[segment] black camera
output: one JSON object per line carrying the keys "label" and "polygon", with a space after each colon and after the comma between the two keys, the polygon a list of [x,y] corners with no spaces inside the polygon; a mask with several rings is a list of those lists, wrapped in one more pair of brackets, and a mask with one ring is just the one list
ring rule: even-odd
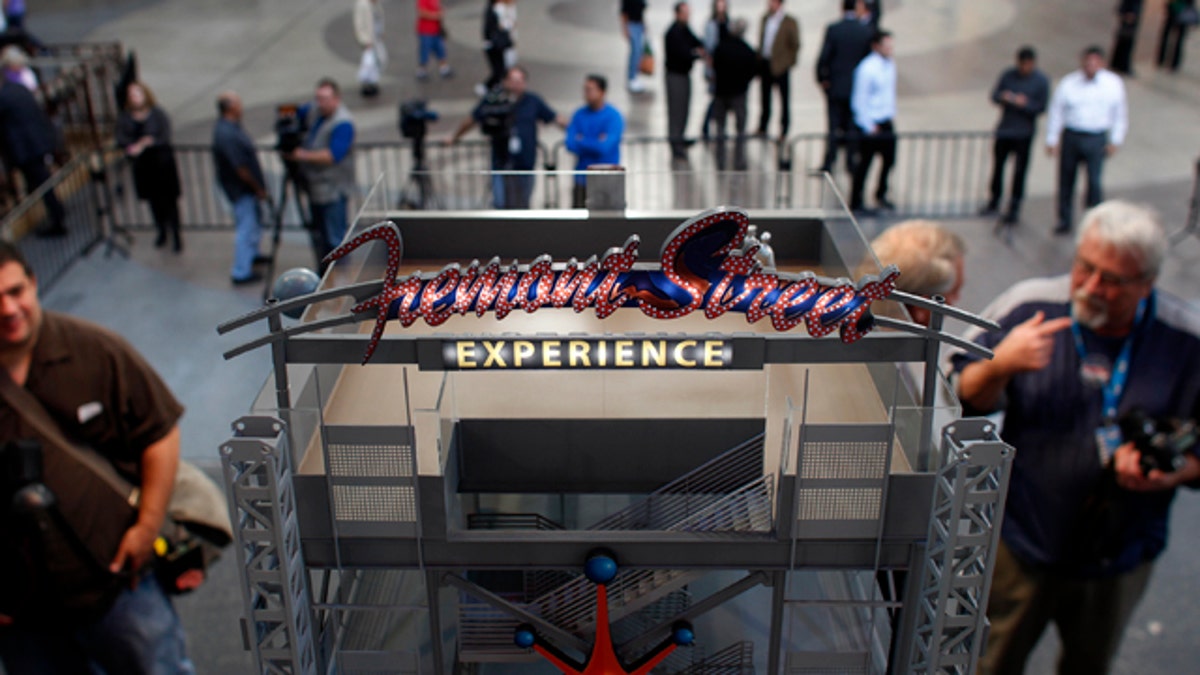
{"label": "black camera", "polygon": [[439,113],[429,108],[426,101],[419,99],[413,99],[400,104],[399,112],[399,129],[402,137],[412,139],[420,139],[425,137],[428,123],[439,120]]}
{"label": "black camera", "polygon": [[36,516],[45,512],[57,503],[53,495],[42,483],[43,471],[43,460],[42,447],[40,441],[23,439],[6,442],[0,446],[0,492],[8,502],[9,513],[25,517]]}
{"label": "black camera", "polygon": [[1124,441],[1133,443],[1140,454],[1140,467],[1144,476],[1154,469],[1169,473],[1182,468],[1185,462],[1185,454],[1197,443],[1198,437],[1195,421],[1180,422],[1175,420],[1151,418],[1142,408],[1134,408],[1126,413],[1117,421]]}
{"label": "black camera", "polygon": [[290,153],[301,146],[308,130],[305,118],[300,115],[299,106],[295,104],[285,104],[277,107],[274,127],[277,139],[275,149],[282,153]]}
{"label": "black camera", "polygon": [[496,138],[505,139],[512,126],[515,102],[507,90],[502,87],[498,86],[489,90],[479,104],[478,113],[480,127],[483,134]]}

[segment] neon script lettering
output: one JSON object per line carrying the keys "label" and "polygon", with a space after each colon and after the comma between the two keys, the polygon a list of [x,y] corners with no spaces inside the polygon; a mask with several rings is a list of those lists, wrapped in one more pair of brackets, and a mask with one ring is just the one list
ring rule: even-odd
{"label": "neon script lettering", "polygon": [[767,317],[777,331],[788,331],[803,323],[809,335],[820,338],[838,329],[842,342],[852,343],[872,330],[871,302],[888,297],[900,272],[891,265],[879,276],[866,276],[856,284],[846,279],[823,280],[810,273],[779,273],[764,270],[756,258],[759,245],[746,242],[749,217],[741,210],[710,210],[683,223],[666,239],[657,269],[634,268],[640,243],[637,235],[630,236],[622,247],[610,249],[599,258],[555,264],[548,255],[539,256],[527,265],[501,263],[498,257],[483,265],[476,259],[464,268],[455,262],[432,275],[417,273],[398,279],[403,246],[399,229],[391,222],[378,224],[332,251],[325,260],[334,261],[372,240],[384,241],[389,255],[381,292],[352,308],[354,313],[376,312],[376,321],[363,362],[370,360],[390,318],[407,327],[420,318],[433,327],[456,315],[494,313],[498,320],[519,309],[531,313],[543,307],[572,308],[576,313],[591,308],[603,319],[622,307],[637,307],[650,318],[673,319],[701,310],[712,320],[729,311],[743,313],[751,324]]}

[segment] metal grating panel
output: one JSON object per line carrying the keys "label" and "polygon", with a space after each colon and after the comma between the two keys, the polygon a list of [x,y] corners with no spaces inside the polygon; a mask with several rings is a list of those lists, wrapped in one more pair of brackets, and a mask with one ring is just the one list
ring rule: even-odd
{"label": "metal grating panel", "polygon": [[335,513],[338,520],[345,521],[390,522],[416,522],[415,491],[412,486],[349,485],[337,484],[332,486]]}
{"label": "metal grating panel", "polygon": [[888,446],[887,442],[838,442],[810,442],[805,444],[803,452],[800,477],[804,479],[879,479],[886,475],[887,468],[886,463]]}
{"label": "metal grating panel", "polygon": [[413,473],[413,449],[411,445],[336,444],[331,442],[328,446],[328,475],[336,476],[412,477]]}
{"label": "metal grating panel", "polygon": [[798,521],[851,520],[875,520],[879,518],[882,500],[882,488],[813,488],[799,490]]}

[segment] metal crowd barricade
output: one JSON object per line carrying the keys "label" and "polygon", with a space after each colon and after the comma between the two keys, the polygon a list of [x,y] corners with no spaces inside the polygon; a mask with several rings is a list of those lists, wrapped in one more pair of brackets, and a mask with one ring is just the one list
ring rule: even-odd
{"label": "metal crowd barricade", "polygon": [[[688,150],[688,162],[672,162],[668,138],[659,137],[629,137],[622,142],[621,165],[637,179],[627,180],[625,202],[628,209],[701,209],[722,202],[758,209],[816,208],[823,204],[819,182],[806,179],[823,164],[826,134],[805,132],[781,141],[752,137],[745,138],[746,169],[738,171],[718,160],[717,140],[699,141]],[[481,137],[450,145],[426,140],[424,167],[416,168],[411,140],[362,143],[355,147],[356,174],[363,192],[381,176],[395,208],[434,210],[473,210],[494,208],[493,183],[501,176],[491,170],[491,141]],[[986,131],[947,132],[905,132],[897,135],[897,157],[890,176],[890,198],[897,205],[896,217],[972,217],[987,195],[994,133]],[[216,182],[210,146],[188,144],[175,146],[184,192],[180,206],[183,226],[192,229],[231,228],[233,218]],[[561,140],[548,146],[539,144],[533,187],[530,209],[570,208],[576,175],[572,170],[576,160]],[[116,191],[118,223],[135,228],[149,228],[152,222],[148,208],[135,198],[129,165],[115,153],[109,156]],[[259,146],[258,153],[272,196],[278,196],[283,174],[283,161],[271,146]],[[844,194],[849,194],[851,180],[842,157],[831,176]],[[298,227],[303,220],[291,205],[284,218],[284,227]],[[873,190],[879,163],[877,159],[866,181]],[[731,159],[734,138],[728,138],[725,159]]]}
{"label": "metal crowd barricade", "polygon": [[[16,242],[32,268],[43,291],[52,286],[74,261],[113,234],[112,223],[107,217],[108,192],[101,172],[92,171],[93,155],[82,154],[77,156],[30,193],[0,220],[0,238]],[[36,230],[45,223],[46,214],[43,198],[52,189],[64,207],[66,235],[43,238],[35,235]]]}

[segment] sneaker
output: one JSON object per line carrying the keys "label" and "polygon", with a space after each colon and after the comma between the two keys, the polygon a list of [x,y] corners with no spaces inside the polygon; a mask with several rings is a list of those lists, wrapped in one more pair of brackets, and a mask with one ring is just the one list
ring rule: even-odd
{"label": "sneaker", "polygon": [[417,68],[415,75],[417,79],[423,81],[428,80],[429,76],[427,70],[424,68]]}
{"label": "sneaker", "polygon": [[454,73],[453,69],[447,65],[442,65],[439,70],[439,76],[443,79],[447,79],[453,77]]}
{"label": "sneaker", "polygon": [[635,79],[628,82],[628,90],[632,93],[642,93],[646,91],[646,86],[640,79]]}
{"label": "sneaker", "polygon": [[252,284],[262,281],[263,277],[261,273],[254,271],[248,276],[240,278],[231,278],[231,281],[234,286],[240,286]]}

